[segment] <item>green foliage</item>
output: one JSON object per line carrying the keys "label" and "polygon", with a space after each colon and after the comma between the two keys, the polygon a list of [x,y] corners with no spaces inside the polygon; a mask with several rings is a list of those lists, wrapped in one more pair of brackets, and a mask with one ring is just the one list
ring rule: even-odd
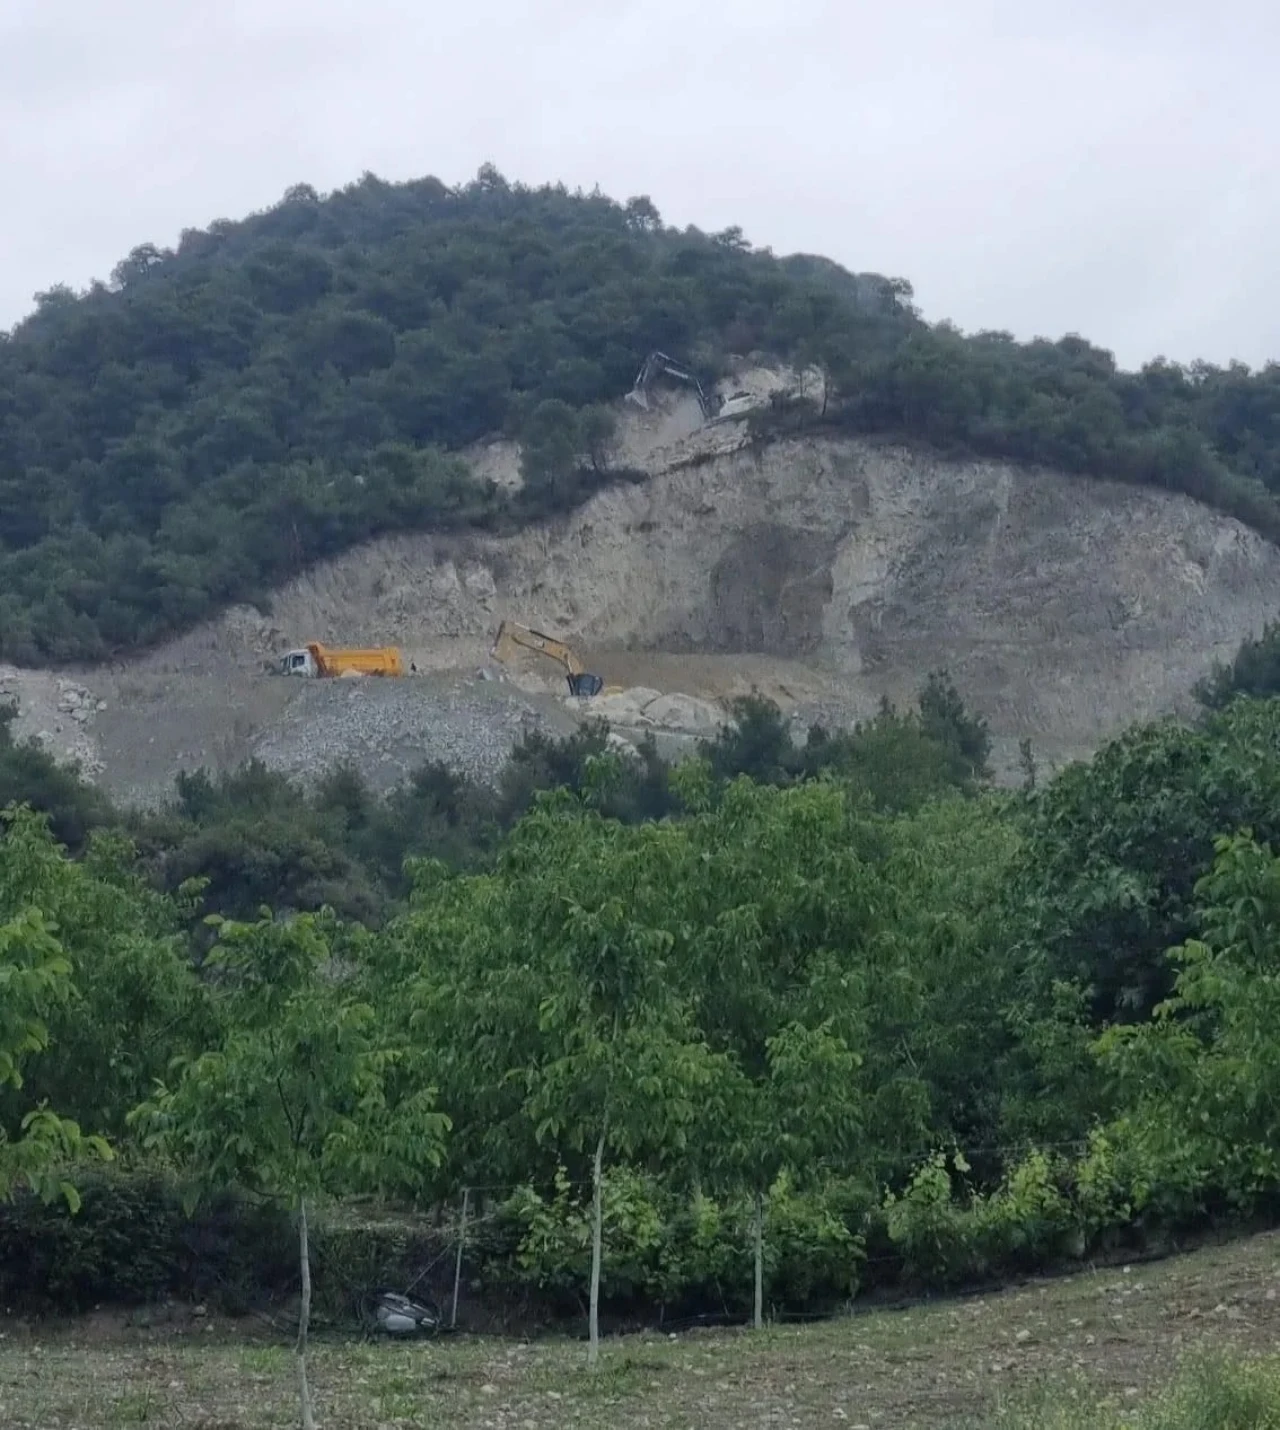
{"label": "green foliage", "polygon": [[28,804],[48,817],[55,839],[77,853],[84,848],[92,831],[113,822],[114,814],[108,802],[97,789],[80,777],[75,767],[61,765],[33,739],[19,744],[13,739],[12,725],[17,713],[15,706],[0,706],[0,809],[15,804]]}
{"label": "green foliage", "polygon": [[[1018,1063],[1023,1033],[1010,1014],[1017,1006],[1021,967],[1009,954],[1007,918],[1002,902],[1011,870],[1021,851],[1018,830],[1003,800],[991,795],[979,801],[950,797],[882,825],[878,884],[883,926],[874,946],[870,1019],[866,1047],[870,1169],[880,1181],[898,1183],[942,1136],[972,1149],[996,1147],[1009,1137],[1009,1103],[1025,1088],[1041,1089]],[[971,1155],[984,1176],[998,1175],[1002,1158],[975,1150]]]}
{"label": "green foliage", "polygon": [[670,786],[670,769],[659,756],[652,735],[646,736],[636,748],[636,760],[612,761],[607,786],[593,779],[592,765],[610,751],[607,723],[600,721],[586,722],[570,735],[558,739],[533,730],[514,749],[501,778],[496,814],[503,828],[509,828],[531,808],[537,793],[562,788],[579,795],[591,791],[594,807],[606,817],[632,823],[676,813],[680,802]]}
{"label": "green foliage", "polygon": [[[986,790],[987,733],[940,674],[906,715],[888,710],[853,733],[794,741],[777,710],[759,701],[682,768],[614,753],[604,726],[521,744],[496,790],[485,791],[432,766],[386,800],[341,768],[305,791],[261,768],[184,779],[169,811],[87,831],[73,855],[33,810],[9,810],[0,844],[0,1110],[5,1190],[21,1192],[0,1266],[30,1265],[41,1295],[78,1301],[109,1280],[123,1235],[153,1193],[129,1193],[79,1240],[61,1211],[38,1212],[39,1196],[58,1196],[75,1155],[102,1150],[76,1124],[112,1135],[130,1155],[160,1145],[195,1189],[241,1188],[298,1206],[376,1189],[439,1206],[464,1187],[517,1188],[476,1242],[473,1265],[489,1294],[548,1296],[563,1310],[585,1292],[592,1226],[583,1186],[602,1168],[603,1294],[616,1310],[742,1308],[752,1299],[755,1217],[762,1212],[762,1280],[776,1305],[831,1305],[851,1294],[865,1251],[913,1284],[947,1286],[1057,1263],[1280,1208],[1277,950],[1280,946],[1280,701],[1239,698],[1194,724],[1169,720],[1129,733],[1084,764],[1015,795]],[[170,1206],[121,1290],[148,1296],[174,1243]],[[201,898],[233,910],[286,891],[293,906],[249,922],[194,922]],[[395,1259],[357,1238],[341,1250],[353,1278]],[[353,1293],[339,1275],[320,1290],[345,1315]],[[905,750],[932,751],[923,775],[893,768]],[[10,766],[41,795],[46,766]]]}
{"label": "green foliage", "polygon": [[[604,1247],[601,1294],[614,1305],[656,1304],[672,1315],[689,1306],[710,1306],[739,1314],[751,1304],[752,1284],[751,1241],[752,1199],[743,1195],[718,1200],[701,1191],[674,1191],[654,1176],[622,1165],[611,1169],[604,1183]],[[769,1190],[765,1265],[773,1302],[779,1309],[838,1305],[855,1295],[864,1251],[858,1228],[870,1204],[865,1189],[853,1184],[829,1183],[800,1193],[784,1175]],[[498,1211],[503,1233],[514,1237],[510,1274],[540,1291],[570,1302],[586,1285],[591,1243],[589,1194],[575,1187],[561,1168],[546,1193],[531,1186],[519,1187]]]}
{"label": "green foliage", "polygon": [[597,481],[607,476],[615,438],[616,420],[610,408],[598,405],[579,410],[558,397],[541,400],[518,425],[521,444],[521,474],[525,485],[521,499],[525,509],[534,515],[540,509],[557,510],[584,498]]}
{"label": "green foliage", "polygon": [[877,1216],[889,1244],[901,1255],[904,1274],[914,1282],[943,1287],[1077,1259],[1129,1230],[1135,1213],[1146,1204],[1149,1166],[1120,1137],[1096,1128],[1078,1158],[1033,1148],[1012,1163],[997,1184],[987,1192],[973,1182],[971,1165],[961,1152],[935,1153],[920,1165],[900,1193],[888,1192]]}
{"label": "green foliage", "polygon": [[[264,905],[284,911],[315,912],[328,905],[345,916],[376,924],[383,912],[387,896],[376,865],[376,834],[370,834],[377,802],[359,779],[336,771],[312,794],[254,760],[236,771],[213,778],[203,770],[178,776],[175,802],[159,815],[133,819],[132,830],[152,879],[163,889],[174,892],[199,879],[204,908],[223,917],[253,919]],[[367,841],[371,858],[362,865],[362,839]]]}
{"label": "green foliage", "polygon": [[1188,1209],[1219,1198],[1248,1211],[1280,1189],[1280,1074],[1272,1050],[1280,1039],[1280,859],[1245,835],[1219,839],[1213,869],[1197,884],[1199,936],[1169,952],[1176,975],[1172,996],[1141,1026],[1109,1029],[1098,1042],[1107,1071],[1118,1080],[1133,1127],[1159,1165],[1165,1196],[1175,1189]]}
{"label": "green foliage", "polygon": [[946,322],[910,328],[892,348],[868,357],[834,333],[817,346],[835,394],[825,419],[848,431],[891,432],[926,441],[951,454],[981,453],[1183,492],[1239,518],[1273,540],[1280,536],[1280,424],[1280,366],[1269,364],[1256,374],[1237,363],[1224,370],[1199,362],[1186,368],[1158,359],[1135,373],[1117,371],[1112,355],[1075,336],[1018,344],[1005,333],[981,333],[967,338]]}
{"label": "green foliage", "polygon": [[973,791],[989,779],[990,740],[984,721],[969,714],[947,672],[933,672],[925,679],[915,710],[900,714],[886,699],[876,717],[835,735],[816,725],[810,728],[804,745],[795,744],[788,723],[775,703],[757,695],[737,699],[732,706],[733,723],[722,728],[713,740],[700,742],[700,753],[714,779],[723,782],[744,774],[760,784],[787,785],[828,774],[837,776],[862,793],[878,808],[894,811],[917,808],[923,801],[951,790]]}
{"label": "green foliage", "polygon": [[1217,663],[1210,675],[1196,684],[1195,693],[1201,704],[1211,709],[1223,709],[1237,694],[1262,699],[1280,694],[1280,622],[1269,622],[1257,638],[1246,638],[1231,661],[1225,664]]}
{"label": "green foliage", "polygon": [[989,734],[985,721],[970,714],[966,709],[959,693],[947,671],[930,673],[919,697],[920,725],[922,734],[931,739],[949,754],[953,763],[971,780],[990,779],[988,762],[991,746]]}
{"label": "green foliage", "polygon": [[416,1190],[421,1174],[436,1161],[448,1118],[432,1109],[433,1088],[413,1081],[414,1049],[389,1043],[374,1009],[360,998],[346,965],[359,960],[362,943],[329,918],[301,915],[285,923],[264,919],[254,924],[225,924],[205,965],[220,975],[217,1030],[205,1052],[176,1061],[173,1085],[159,1084],[152,1098],[131,1115],[149,1148],[163,1148],[214,1190],[233,1187],[294,1202],[326,1191]]}
{"label": "green foliage", "polygon": [[278,1210],[225,1193],[212,1197],[193,1218],[187,1213],[179,1185],[159,1171],[100,1171],[90,1165],[74,1170],[80,1200],[74,1214],[66,1207],[27,1194],[0,1208],[0,1298],[6,1306],[29,1311],[81,1311],[102,1303],[142,1304],[170,1295],[210,1301],[237,1312],[264,1296],[290,1289],[296,1276],[295,1248],[287,1218]]}
{"label": "green foliage", "polygon": [[376,1010],[353,993],[349,964],[358,967],[362,943],[329,918],[301,915],[281,924],[266,917],[255,924],[220,924],[221,939],[206,963],[223,978],[217,1005],[220,1025],[210,1047],[193,1058],[175,1060],[175,1085],[158,1084],[153,1097],[130,1115],[149,1150],[162,1149],[193,1175],[192,1204],[206,1190],[244,1189],[291,1204],[298,1213],[301,1302],[297,1348],[303,1430],[314,1427],[306,1361],[312,1294],[307,1205],[323,1194],[414,1190],[423,1170],[438,1163],[448,1118],[434,1110],[434,1088],[413,1080],[414,1049],[389,1043]]}
{"label": "green foliage", "polygon": [[[679,827],[653,824],[629,828],[586,813],[567,819],[552,798],[541,803],[515,830],[493,875],[441,882],[435,870],[422,870],[411,911],[394,932],[407,966],[419,968],[412,1025],[429,1041],[444,1106],[450,1108],[462,1140],[454,1149],[462,1164],[514,1182],[540,1162],[550,1170],[561,1160],[575,1157],[577,1169],[601,1136],[618,1156],[675,1154],[685,1145],[698,1091],[711,1071],[690,1020],[688,1005],[670,962],[674,951],[652,875]],[[636,898],[621,900],[616,882],[619,861],[630,868]]]}
{"label": "green foliage", "polygon": [[[952,1198],[952,1185],[945,1155],[938,1153],[925,1162],[912,1176],[901,1196],[889,1192],[884,1209],[885,1226],[890,1241],[901,1254],[908,1274],[945,1284],[973,1274],[977,1260],[976,1231],[973,1220]],[[954,1169],[962,1173],[968,1170],[968,1163],[957,1154]]]}
{"label": "green foliage", "polygon": [[[457,190],[430,178],[394,186],[370,176],[322,200],[301,186],[264,214],[186,232],[173,252],[145,244],[79,297],[62,287],[38,296],[37,312],[0,341],[0,482],[7,518],[0,561],[0,655],[27,661],[96,657],[183,628],[229,600],[254,599],[310,562],[383,531],[535,518],[583,499],[609,471],[612,432],[600,405],[623,395],[651,349],[700,354],[713,374],[729,351],[791,350],[800,336],[794,315],[843,327],[869,352],[910,319],[890,303],[864,302],[865,284],[833,266],[817,270],[663,225],[651,205],[510,185],[488,170]],[[529,489],[510,503],[448,454],[504,428],[523,439]]]}
{"label": "green foliage", "polygon": [[1115,1018],[1141,1020],[1170,992],[1173,974],[1164,951],[1193,933],[1195,885],[1212,864],[1215,838],[1251,827],[1263,841],[1280,838],[1280,701],[1245,701],[1195,726],[1171,720],[1138,728],[1104,748],[1089,763],[1073,766],[1031,796],[1022,861],[1012,891],[1011,916],[1036,986],[1034,998],[1045,1007],[1053,980],[1072,981],[1090,990],[1090,1013],[1098,1026]]}
{"label": "green foliage", "polygon": [[[26,1073],[22,1100],[49,1101],[71,1117],[114,1138],[125,1132],[124,1114],[147,1093],[174,1053],[197,1042],[207,1030],[206,1002],[192,974],[178,906],[153,892],[139,873],[133,848],[119,834],[95,833],[81,860],[73,861],[55,841],[44,820],[26,809],[10,813],[0,850],[0,918],[18,917],[35,908],[55,931],[67,974],[65,990],[46,1014],[45,1035],[50,1056],[38,1060]],[[17,1098],[0,1095],[0,1124],[13,1128],[20,1114]]]}
{"label": "green foliage", "polygon": [[[411,908],[379,946],[380,976],[389,988],[416,981],[414,1023],[455,1128],[442,1183],[548,1181],[559,1164],[583,1180],[609,1076],[643,1100],[673,1093],[661,1126],[612,1127],[618,1157],[655,1157],[673,1179],[731,1191],[768,1186],[786,1168],[802,1188],[829,1175],[886,1178],[904,1174],[939,1135],[995,1134],[1000,1113],[998,1070],[1013,1038],[1001,1020],[991,949],[1000,932],[996,894],[1014,848],[1012,827],[997,806],[960,801],[890,820],[872,813],[830,780],[775,790],[738,779],[703,810],[675,821],[630,826],[604,819],[567,794],[541,802],[517,829],[491,874],[451,879],[439,865],[420,865]],[[701,1084],[692,1125],[682,1078]]]}
{"label": "green foliage", "polygon": [[[57,937],[57,930],[38,906],[20,896],[0,912],[0,1093],[8,1089],[9,1125],[0,1124],[0,1203],[18,1191],[30,1190],[46,1201],[62,1196],[73,1209],[78,1203],[78,1192],[64,1172],[77,1157],[109,1159],[111,1151],[100,1135],[84,1135],[77,1121],[50,1108],[44,1099],[34,1099],[25,1078],[29,1062],[50,1049],[50,1021],[73,994],[73,963]],[[0,848],[0,880],[9,885],[16,872],[18,884],[32,846],[40,843],[44,829],[29,811],[9,811],[4,816],[7,826]],[[73,876],[71,865],[60,863],[58,872],[63,879]]]}

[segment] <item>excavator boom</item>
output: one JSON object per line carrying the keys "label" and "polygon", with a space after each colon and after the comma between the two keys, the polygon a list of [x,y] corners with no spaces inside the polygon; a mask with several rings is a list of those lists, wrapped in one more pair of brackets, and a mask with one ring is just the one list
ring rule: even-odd
{"label": "excavator boom", "polygon": [[491,652],[495,658],[502,660],[509,658],[513,648],[523,648],[546,656],[560,663],[569,675],[582,674],[584,668],[576,656],[566,644],[553,637],[513,622],[503,621],[500,627]]}
{"label": "excavator boom", "polygon": [[491,650],[492,657],[506,664],[520,648],[545,656],[557,662],[564,669],[571,694],[578,696],[593,696],[604,691],[604,684],[599,676],[586,671],[576,653],[565,643],[551,636],[511,621],[501,623]]}
{"label": "excavator boom", "polygon": [[686,383],[694,388],[704,420],[716,415],[714,403],[706,394],[697,378],[691,371],[662,352],[654,351],[645,360],[627,397],[635,404],[647,410],[649,406],[649,389],[654,378],[661,373],[675,381]]}

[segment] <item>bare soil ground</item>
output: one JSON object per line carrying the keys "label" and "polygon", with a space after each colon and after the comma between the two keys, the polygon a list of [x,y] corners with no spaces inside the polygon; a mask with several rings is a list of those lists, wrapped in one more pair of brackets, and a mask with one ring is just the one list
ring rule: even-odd
{"label": "bare soil ground", "polygon": [[[560,1339],[523,1343],[463,1336],[415,1345],[329,1341],[314,1346],[312,1375],[321,1430],[442,1430],[446,1427],[632,1427],[636,1430],[729,1430],[734,1427],[843,1425],[903,1429],[981,1424],[1001,1406],[1030,1397],[1067,1402],[1095,1392],[1131,1408],[1166,1386],[1184,1363],[1201,1352],[1236,1355],[1274,1353],[1280,1326],[1280,1236],[1269,1234],[1147,1265],[1085,1273],[979,1297],[939,1301],[902,1310],[875,1310],[805,1327],[621,1337],[604,1345],[600,1372],[587,1374],[582,1343]],[[90,1430],[150,1424],[172,1430],[276,1430],[297,1424],[296,1373],[288,1345],[247,1323],[223,1323],[185,1313],[162,1325],[141,1326],[138,1317],[105,1313],[40,1328],[0,1320],[0,1422],[9,1430]]]}

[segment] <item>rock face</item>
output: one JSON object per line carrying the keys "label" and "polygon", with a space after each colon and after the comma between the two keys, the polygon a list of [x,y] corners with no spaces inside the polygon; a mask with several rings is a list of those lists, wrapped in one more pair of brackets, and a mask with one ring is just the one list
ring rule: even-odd
{"label": "rock face", "polygon": [[70,679],[41,672],[26,671],[4,664],[0,669],[0,706],[12,706],[18,712],[10,734],[19,741],[32,739],[63,761],[76,764],[87,778],[94,779],[103,774],[103,765],[94,736],[94,727],[101,712],[107,710],[107,703],[86,687]]}
{"label": "rock face", "polygon": [[[696,736],[715,728],[729,698],[760,689],[802,720],[842,723],[871,714],[882,696],[907,704],[930,669],[948,667],[967,703],[991,723],[999,767],[1012,771],[1022,737],[1049,766],[1086,753],[1127,725],[1186,705],[1192,683],[1274,615],[1280,603],[1280,552],[1238,523],[1172,494],[988,462],[955,462],[873,441],[796,438],[752,449],[739,421],[701,428],[680,399],[650,412],[625,414],[621,443],[632,465],[646,458],[650,480],[606,489],[575,514],[508,537],[409,535],[377,541],[317,568],[275,594],[269,616],[241,608],[124,667],[76,673],[92,700],[63,713],[64,729],[90,736],[107,785],[131,798],[154,797],[179,766],[232,763],[253,753],[292,771],[318,770],[346,751],[379,779],[413,758],[443,758],[477,772],[490,770],[522,728],[564,729],[581,713],[605,715],[621,729]],[[420,673],[402,682],[307,683],[262,675],[265,658],[312,638],[336,644],[400,644]],[[550,661],[479,680],[498,621],[509,617],[569,639],[590,668],[624,693],[566,706],[563,675]],[[516,475],[495,443],[484,459],[508,485]],[[22,671],[20,684],[53,678]]]}
{"label": "rock face", "polygon": [[1178,707],[1196,679],[1266,621],[1280,604],[1280,552],[1239,524],[1186,499],[1160,492],[984,462],[955,463],[863,441],[782,441],[758,453],[744,448],[602,493],[573,517],[505,539],[407,537],[385,541],[316,571],[278,594],[271,619],[287,641],[319,629],[335,640],[400,640],[422,668],[473,665],[502,617],[516,618],[571,639],[606,680],[626,686],[659,684],[643,677],[647,655],[684,656],[679,683],[661,685],[667,693],[713,698],[731,667],[772,695],[792,679],[805,693],[792,703],[854,717],[871,712],[882,695],[908,702],[927,670],[944,665],[1005,744],[1027,736],[1051,758],[1081,754],[1129,723]]}

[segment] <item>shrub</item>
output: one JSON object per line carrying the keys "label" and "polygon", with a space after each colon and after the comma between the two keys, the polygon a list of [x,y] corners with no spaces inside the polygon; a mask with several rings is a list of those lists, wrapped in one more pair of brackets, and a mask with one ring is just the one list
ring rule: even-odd
{"label": "shrub", "polygon": [[[602,1296],[615,1305],[657,1303],[667,1310],[743,1312],[751,1303],[753,1279],[753,1206],[747,1197],[716,1199],[699,1190],[684,1195],[663,1189],[655,1179],[627,1168],[615,1168],[605,1179]],[[773,1305],[791,1307],[839,1304],[855,1294],[864,1255],[861,1227],[870,1203],[864,1190],[839,1181],[816,1190],[798,1191],[784,1175],[775,1183],[766,1201],[764,1258],[767,1296]],[[586,1292],[590,1261],[590,1200],[588,1190],[571,1185],[562,1169],[548,1194],[531,1187],[518,1189],[499,1212],[510,1239],[504,1274],[572,1306]],[[501,1257],[491,1257],[490,1275],[499,1272]]]}
{"label": "shrub", "polygon": [[0,1207],[0,1303],[12,1309],[73,1312],[99,1303],[142,1304],[168,1295],[213,1300],[233,1311],[292,1285],[296,1262],[293,1233],[284,1214],[224,1193],[188,1217],[178,1184],[160,1171],[83,1170],[75,1175],[82,1205],[74,1215],[61,1202],[48,1205],[28,1195]]}

